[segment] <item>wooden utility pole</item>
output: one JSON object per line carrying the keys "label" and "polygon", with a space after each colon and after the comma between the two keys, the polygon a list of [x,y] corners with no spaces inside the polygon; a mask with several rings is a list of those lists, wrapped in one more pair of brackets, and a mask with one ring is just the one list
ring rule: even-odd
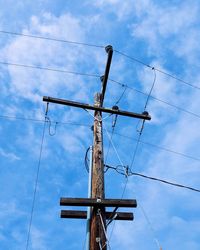
{"label": "wooden utility pole", "polygon": [[[121,212],[107,212],[105,207],[113,207],[117,208],[124,207],[136,207],[137,203],[136,200],[124,199],[105,199],[104,180],[104,171],[103,148],[102,118],[102,112],[146,120],[150,120],[151,118],[146,111],[141,114],[119,110],[114,108],[104,108],[103,105],[111,62],[112,58],[113,50],[112,46],[108,45],[105,49],[108,55],[104,76],[101,77],[102,84],[101,93],[95,94],[94,106],[88,104],[55,98],[43,96],[43,101],[85,109],[94,110],[93,142],[92,172],[91,197],[87,198],[60,198],[60,206],[86,206],[91,207],[90,228],[89,250],[106,250],[108,242],[106,236],[106,219],[123,220],[133,220],[133,213]],[[87,219],[87,211],[69,210],[61,210],[61,218]]]}
{"label": "wooden utility pole", "polygon": [[[103,149],[102,126],[102,115],[100,111],[95,111],[94,118],[94,130],[93,153],[93,162],[92,185],[92,198],[98,199],[101,200],[105,198],[104,183],[104,170]],[[94,207],[92,211],[91,219],[90,234],[90,249],[93,250],[99,250],[102,245],[102,249],[106,249],[106,238],[105,231],[106,225],[105,208],[103,207],[100,209],[96,207],[97,208]],[[101,94],[97,93],[95,96],[95,102],[94,106],[98,106],[98,108],[101,104]],[[96,210],[99,209],[99,211]]]}

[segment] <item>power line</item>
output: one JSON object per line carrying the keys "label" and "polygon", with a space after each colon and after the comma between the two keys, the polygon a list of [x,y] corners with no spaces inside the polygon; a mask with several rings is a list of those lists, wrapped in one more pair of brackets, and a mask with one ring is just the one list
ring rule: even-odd
{"label": "power line", "polygon": [[[5,65],[7,65],[19,67],[30,68],[35,69],[44,70],[61,73],[71,74],[76,75],[80,75],[90,77],[98,78],[101,76],[97,74],[92,74],[79,72],[64,70],[52,68],[38,66],[21,64],[8,62],[4,62],[0,61],[0,64]],[[151,95],[148,97],[150,97],[155,100],[172,107],[180,111],[191,115],[195,117],[200,119],[200,115],[193,112],[187,110],[181,107],[179,107],[166,101],[160,99]],[[128,89],[130,89],[141,94],[148,96],[149,94],[146,93],[142,91],[136,89],[118,81],[109,78],[109,82],[110,81]],[[123,94],[123,96],[125,92],[124,90]]]}
{"label": "power line", "polygon": [[[180,152],[173,150],[170,149],[165,147],[156,145],[145,141],[141,141],[140,139],[140,143],[144,144],[157,148],[161,150],[166,151],[170,153],[176,154],[181,156],[187,158],[197,161],[200,161],[200,158],[194,157]],[[133,138],[129,136],[123,135],[117,132],[114,132],[114,134],[118,135],[125,138],[129,139],[133,141],[137,141],[138,140],[137,138]]]}
{"label": "power line", "polygon": [[[117,167],[113,167],[108,165],[106,165],[107,169],[112,169],[116,171],[118,173],[122,175],[125,175],[121,169],[123,168],[128,172],[128,176],[137,176],[148,179],[164,183],[165,184],[171,185],[174,186],[181,188],[184,188],[192,191],[199,192],[200,192],[200,189],[198,189],[188,186],[181,184],[176,183],[166,180],[150,176],[146,175],[140,173],[132,172],[130,168],[127,166],[118,165]],[[120,167],[120,171],[119,169]]]}
{"label": "power line", "polygon": [[[0,33],[18,36],[28,37],[31,38],[47,40],[51,41],[60,42],[78,45],[85,46],[100,48],[105,48],[105,46],[101,45],[92,44],[81,42],[67,40],[54,38],[47,37],[35,35],[25,34],[16,32],[12,32],[3,30],[0,30]],[[180,82],[189,86],[197,89],[200,90],[200,87],[190,83],[189,82],[177,77],[174,75],[167,73],[167,72],[155,67],[148,64],[139,59],[129,55],[125,53],[118,50],[114,49],[115,52],[123,56],[148,68],[154,69],[159,72]]]}
{"label": "power line", "polygon": [[66,43],[78,45],[85,46],[100,48],[105,48],[105,46],[93,44],[86,43],[74,41],[67,40],[55,38],[46,37],[42,36],[26,34],[22,33],[12,32],[8,31],[0,30],[0,33],[7,34],[11,35],[20,36],[26,37],[39,39],[52,41]]}
{"label": "power line", "polygon": [[130,59],[131,60],[143,65],[144,66],[152,69],[153,67],[138,59],[128,55],[118,50],[114,49],[115,52],[125,57]]}
{"label": "power line", "polygon": [[[11,119],[27,121],[36,122],[40,122],[42,123],[46,120],[40,119],[29,118],[23,117],[10,116],[6,115],[0,115],[0,119],[9,119],[9,120]],[[68,125],[80,126],[91,127],[91,125],[87,124],[78,123],[72,122],[68,121],[70,122],[51,121],[51,123],[55,124]],[[48,120],[47,121],[48,123]]]}
{"label": "power line", "polygon": [[137,176],[148,179],[161,182],[165,184],[171,185],[174,186],[181,188],[189,189],[189,190],[197,192],[200,192],[200,189],[198,189],[188,186],[172,182],[158,178],[145,175],[140,173],[130,172],[129,175],[130,176],[132,175]]}
{"label": "power line", "polygon": [[41,163],[42,153],[44,141],[45,132],[46,124],[46,116],[45,118],[44,125],[43,127],[42,138],[40,147],[39,158],[37,167],[35,183],[33,197],[31,209],[30,222],[29,220],[28,232],[26,246],[26,250],[28,250],[29,245],[30,235],[32,225],[33,215],[35,205],[36,195],[38,184],[39,175]]}
{"label": "power line", "polygon": [[[106,133],[106,134],[109,140],[110,144],[110,146],[111,144],[117,156],[120,163],[121,164],[123,165],[122,161],[113,142],[112,138],[109,134],[105,126],[104,125]],[[125,174],[126,178],[123,189],[121,197],[121,201],[123,199],[127,186],[128,182],[129,178],[128,180],[128,175],[126,175],[126,171],[124,171],[124,176]],[[118,207],[116,207],[113,211],[109,219],[109,225],[112,220],[113,216],[115,216],[116,213],[118,209]],[[115,226],[115,220],[110,234],[109,240],[111,239]],[[113,132],[112,130],[112,136],[113,134],[114,130]],[[107,167],[107,165],[104,166]]]}
{"label": "power line", "polygon": [[16,63],[8,62],[4,62],[0,61],[0,64],[5,65],[20,67],[36,69],[50,71],[62,73],[72,74],[75,75],[79,75],[91,77],[98,78],[100,77],[100,75],[94,74],[85,73],[72,71],[58,69],[46,67],[37,66],[33,65],[29,65]]}
{"label": "power line", "polygon": [[[112,169],[113,169],[118,172],[118,173],[127,177],[126,180],[126,182],[123,190],[122,197],[123,197],[125,191],[127,186],[130,174],[131,173],[132,173],[129,167],[127,167],[119,165],[116,167],[112,167],[108,165],[105,165],[107,168],[106,172],[109,168]],[[154,240],[159,249],[162,249],[160,243],[158,239],[155,235],[156,235],[152,225],[144,209],[140,203],[139,205],[140,209],[141,209],[143,214],[149,225],[151,230],[152,230]],[[110,217],[108,221],[107,226],[113,221],[115,215],[118,208],[117,206],[113,211],[113,212]],[[115,220],[110,234],[110,239],[111,239],[113,231],[114,231],[115,224]]]}
{"label": "power line", "polygon": [[[144,128],[145,122],[145,120],[143,120],[142,123],[140,130],[138,131],[139,133],[135,148],[132,159],[130,167],[131,170],[134,163],[138,148],[142,134]],[[146,103],[145,101],[144,112],[142,113],[146,112],[146,109],[148,105],[149,101],[149,99],[153,90],[156,80],[156,72],[154,68],[151,69],[154,71],[154,75],[153,82],[152,82],[150,90],[148,95],[147,96]],[[140,120],[139,121],[140,123]]]}
{"label": "power line", "polygon": [[[158,98],[151,95],[150,94],[151,99],[153,99],[167,105],[172,107],[180,111],[196,117],[200,119],[200,115],[197,114],[193,112],[187,110],[181,107],[175,105],[163,100]],[[148,96],[149,94],[132,87],[129,86],[125,84],[115,80],[111,79],[109,79],[110,81],[119,85],[123,87],[127,87],[126,88],[139,93],[144,95]]]}
{"label": "power line", "polygon": [[143,206],[139,203],[138,203],[140,210],[141,208],[142,213],[144,216],[144,217],[146,220],[152,233],[152,235],[157,247],[158,247],[159,250],[163,250],[162,249],[160,242],[156,236],[156,233],[154,227],[153,227],[151,222],[148,216],[147,215],[147,214]]}
{"label": "power line", "polygon": [[[16,32],[12,32],[3,30],[0,30],[0,33],[5,34],[27,37],[31,38],[47,40],[51,41],[60,42],[78,45],[85,46],[100,48],[105,48],[105,46],[101,45],[92,44],[81,42],[67,40],[55,38],[46,37],[42,36],[26,34]],[[177,77],[174,75],[167,73],[167,72],[155,67],[148,64],[139,59],[129,55],[125,53],[118,50],[114,49],[115,52],[123,56],[148,68],[154,69],[159,72],[180,82],[189,86],[197,89],[200,90],[200,87],[190,83],[189,82]]]}
{"label": "power line", "polygon": [[154,78],[149,92],[147,96],[147,99],[144,107],[144,111],[145,111],[149,102],[149,98],[150,98],[155,84],[156,82],[156,76],[157,78],[156,72],[154,68],[152,68],[152,69],[154,73]]}
{"label": "power line", "polygon": [[[197,161],[200,161],[200,158],[195,157],[173,150],[170,149],[165,147],[154,144],[145,141],[141,141],[140,139],[140,143],[148,145],[170,153],[176,154],[181,156],[187,158]],[[44,120],[42,119],[37,119],[21,117],[12,116],[4,115],[0,115],[0,119],[11,119],[28,121],[35,122],[42,122],[43,124]],[[70,125],[79,126],[83,126],[91,128],[91,125],[87,124],[78,123],[72,122],[65,122],[51,121],[51,123],[57,123],[57,125],[61,124],[62,125]],[[123,135],[117,132],[113,132],[113,134],[115,134],[121,137],[123,137],[133,141],[137,141],[137,139],[126,135]],[[112,131],[107,131],[110,133],[112,133]]]}
{"label": "power line", "polygon": [[200,90],[200,87],[184,80],[180,78],[176,77],[176,76],[169,73],[167,73],[167,72],[155,67],[148,64],[132,56],[130,56],[120,51],[116,50],[113,50],[117,53],[125,57],[130,59],[131,60],[140,64],[148,68],[154,69],[159,72],[178,81],[193,88]]}

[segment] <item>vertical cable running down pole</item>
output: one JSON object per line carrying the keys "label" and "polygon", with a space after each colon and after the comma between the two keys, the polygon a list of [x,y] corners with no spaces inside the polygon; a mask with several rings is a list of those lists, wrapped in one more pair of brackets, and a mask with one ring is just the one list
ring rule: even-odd
{"label": "vertical cable running down pole", "polygon": [[[88,198],[91,198],[92,186],[92,172],[93,160],[92,162],[93,154],[93,148],[94,147],[90,146],[90,160],[89,169],[88,186]],[[88,207],[87,212],[87,231],[86,246],[86,250],[90,250],[90,227],[91,211],[91,207]]]}

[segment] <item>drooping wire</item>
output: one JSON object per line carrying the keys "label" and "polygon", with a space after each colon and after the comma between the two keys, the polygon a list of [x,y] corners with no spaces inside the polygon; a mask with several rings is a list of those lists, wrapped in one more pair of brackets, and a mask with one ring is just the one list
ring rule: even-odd
{"label": "drooping wire", "polygon": [[31,212],[30,219],[28,227],[27,239],[26,244],[26,250],[28,250],[30,238],[31,229],[32,225],[33,216],[35,205],[36,196],[38,184],[39,176],[40,169],[41,163],[42,154],[44,141],[46,125],[47,121],[48,106],[48,102],[47,104],[46,112],[45,117],[45,119],[43,127],[41,143],[40,148],[38,163],[36,173],[35,184],[34,188],[33,197],[31,208]]}
{"label": "drooping wire", "polygon": [[52,128],[52,123],[50,118],[48,117],[47,117],[49,125],[49,135],[52,136],[56,135],[58,122],[55,122],[54,129],[54,130],[52,133],[51,126]]}
{"label": "drooping wire", "polygon": [[66,43],[78,45],[85,46],[101,48],[105,48],[105,46],[93,44],[86,43],[74,41],[67,40],[55,38],[46,37],[42,36],[26,34],[21,33],[13,32],[8,31],[0,30],[0,33],[8,34],[10,35],[21,36],[26,37],[39,39],[52,41]]}
{"label": "drooping wire", "polygon": [[186,185],[180,184],[163,179],[158,178],[146,175],[140,173],[132,172],[130,168],[126,166],[118,166],[114,167],[107,165],[106,164],[107,172],[110,169],[114,170],[118,173],[122,175],[125,175],[123,169],[128,171],[126,175],[131,176],[136,176],[144,178],[151,180],[156,181],[169,185],[177,187],[186,189],[197,192],[200,192],[200,189],[199,189],[192,187]]}
{"label": "drooping wire", "polygon": [[164,183],[165,184],[171,185],[177,187],[186,189],[197,192],[200,192],[200,189],[198,189],[188,186],[172,182],[158,178],[153,177],[145,175],[140,173],[130,172],[130,176],[132,175],[137,176],[148,179]]}

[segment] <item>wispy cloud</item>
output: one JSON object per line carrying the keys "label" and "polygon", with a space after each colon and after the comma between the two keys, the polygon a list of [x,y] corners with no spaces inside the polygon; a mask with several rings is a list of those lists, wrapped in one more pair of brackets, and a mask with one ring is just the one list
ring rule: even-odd
{"label": "wispy cloud", "polygon": [[0,154],[1,156],[6,158],[10,161],[13,161],[20,160],[20,157],[15,154],[11,152],[8,152],[1,148],[0,149]]}

